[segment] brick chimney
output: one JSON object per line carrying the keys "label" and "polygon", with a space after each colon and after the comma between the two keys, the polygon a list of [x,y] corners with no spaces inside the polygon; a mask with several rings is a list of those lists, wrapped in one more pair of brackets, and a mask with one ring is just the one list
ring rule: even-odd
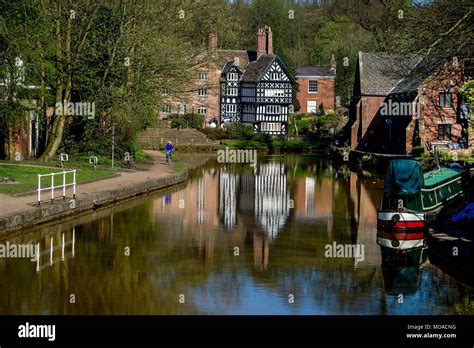
{"label": "brick chimney", "polygon": [[271,29],[271,27],[267,26],[265,26],[266,42],[266,50],[267,54],[272,55],[273,53],[273,40],[272,36],[273,36]]}
{"label": "brick chimney", "polygon": [[214,31],[213,31],[209,33],[208,44],[208,49],[209,53],[214,54],[216,53],[217,49],[217,33]]}
{"label": "brick chimney", "polygon": [[259,59],[262,55],[266,54],[266,32],[263,30],[265,29],[259,29],[257,33],[257,59]]}

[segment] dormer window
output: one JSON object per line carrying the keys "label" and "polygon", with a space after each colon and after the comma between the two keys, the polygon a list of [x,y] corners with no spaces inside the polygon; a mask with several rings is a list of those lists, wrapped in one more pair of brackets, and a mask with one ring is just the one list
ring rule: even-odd
{"label": "dormer window", "polygon": [[229,72],[227,75],[227,80],[230,81],[238,81],[238,74],[234,72]]}
{"label": "dormer window", "polygon": [[208,80],[208,74],[205,72],[200,72],[198,75],[198,79],[201,80]]}
{"label": "dormer window", "polygon": [[275,81],[281,80],[281,73],[277,72],[275,72],[271,73],[271,77],[270,75],[271,80],[277,80]]}

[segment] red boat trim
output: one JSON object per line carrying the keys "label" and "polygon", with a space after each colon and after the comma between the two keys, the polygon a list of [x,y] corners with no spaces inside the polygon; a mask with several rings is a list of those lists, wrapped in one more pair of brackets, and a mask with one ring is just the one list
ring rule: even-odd
{"label": "red boat trim", "polygon": [[424,228],[425,226],[425,221],[399,221],[394,224],[392,221],[388,220],[378,220],[378,227],[383,228],[403,229],[418,228]]}
{"label": "red boat trim", "polygon": [[425,233],[423,232],[415,232],[411,233],[397,232],[392,233],[383,231],[379,231],[378,230],[377,235],[379,238],[383,238],[393,240],[397,239],[398,240],[409,240],[424,239],[425,237]]}

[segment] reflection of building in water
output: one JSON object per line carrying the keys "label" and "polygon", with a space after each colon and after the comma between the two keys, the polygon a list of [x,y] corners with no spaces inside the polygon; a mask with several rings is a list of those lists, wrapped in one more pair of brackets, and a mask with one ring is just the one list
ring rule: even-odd
{"label": "reflection of building in water", "polygon": [[315,178],[313,177],[306,177],[305,180],[305,213],[314,211],[315,207]]}
{"label": "reflection of building in water", "polygon": [[262,233],[253,233],[253,243],[254,265],[254,270],[266,270],[268,264],[269,256],[269,245],[270,243],[267,236]]}
{"label": "reflection of building in water", "polygon": [[255,176],[255,214],[267,235],[273,240],[286,223],[289,215],[289,202],[290,196],[287,184],[287,177],[284,163],[275,162],[265,163],[260,165]]}
{"label": "reflection of building in water", "polygon": [[232,229],[236,225],[237,209],[237,192],[239,179],[239,175],[237,175],[227,172],[222,169],[219,175],[220,179],[219,184],[219,213],[222,219],[224,224],[228,229]]}

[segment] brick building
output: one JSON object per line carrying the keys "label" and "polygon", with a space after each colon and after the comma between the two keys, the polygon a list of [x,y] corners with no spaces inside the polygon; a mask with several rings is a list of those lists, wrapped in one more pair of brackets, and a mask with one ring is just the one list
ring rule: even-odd
{"label": "brick building", "polygon": [[197,113],[205,116],[205,126],[216,126],[223,123],[234,122],[250,123],[255,131],[271,134],[285,134],[288,129],[288,117],[293,100],[292,91],[296,83],[294,79],[280,58],[273,51],[273,34],[269,25],[257,31],[256,51],[238,50],[225,50],[217,48],[217,33],[209,33],[208,49],[197,57],[195,67],[193,72],[196,77],[187,88],[190,92],[170,96],[164,109],[160,114],[161,119],[171,114]]}
{"label": "brick building", "polygon": [[299,105],[299,113],[316,113],[322,104],[324,109],[326,112],[330,111],[334,112],[335,108],[335,80],[336,74],[335,63],[332,67],[316,66],[296,66],[296,79],[298,86],[298,90],[296,95],[296,99]]}
{"label": "brick building", "polygon": [[459,96],[459,90],[466,78],[464,64],[456,59],[444,65],[423,58],[405,59],[383,53],[360,53],[356,70],[353,101],[351,105],[348,133],[348,137],[352,148],[372,152],[404,154],[415,146],[422,146],[428,148],[435,144],[442,146],[458,142],[462,136],[467,138],[467,118],[464,105]]}

